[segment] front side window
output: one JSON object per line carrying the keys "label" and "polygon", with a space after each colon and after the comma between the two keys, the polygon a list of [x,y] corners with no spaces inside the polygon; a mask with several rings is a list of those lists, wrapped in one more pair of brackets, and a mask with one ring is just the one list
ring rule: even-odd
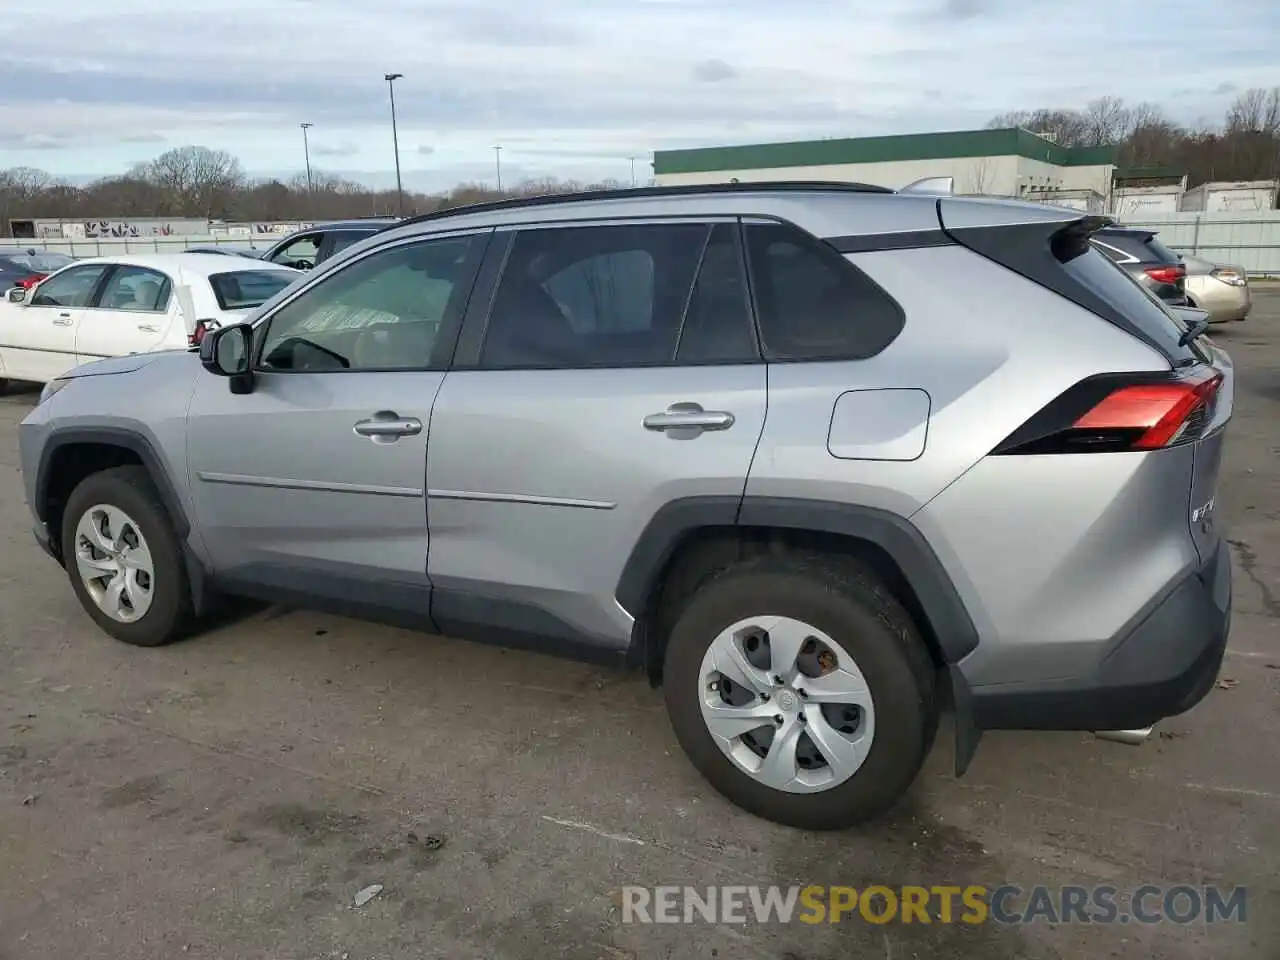
{"label": "front side window", "polygon": [[32,306],[79,308],[87,307],[97,285],[108,268],[108,264],[87,264],[83,266],[69,268],[45,280],[39,284],[31,301]]}
{"label": "front side window", "polygon": [[[539,369],[640,366],[676,362],[683,327],[695,278],[712,235],[712,225],[703,223],[590,226],[526,230],[516,236],[494,298],[480,362],[482,367],[494,369]],[[733,243],[732,226],[725,224],[729,239]]]}
{"label": "front side window", "polygon": [[371,236],[374,231],[366,230],[358,230],[356,231],[334,231],[329,234],[330,247],[327,256],[331,256]]}
{"label": "front side window", "polygon": [[906,321],[901,307],[878,285],[831,248],[797,228],[783,224],[747,224],[746,229],[747,250],[756,298],[760,331],[766,358],[775,361],[865,359],[883,350],[901,331]]}
{"label": "front side window", "polygon": [[207,277],[220,309],[226,311],[244,310],[259,306],[295,281],[301,275],[281,270],[249,270],[213,274]]}
{"label": "front side window", "polygon": [[306,371],[424,369],[441,365],[433,360],[442,324],[459,312],[468,292],[480,238],[471,236],[430,240],[390,248],[366,256],[342,268],[278,310],[270,318],[260,352],[259,369],[270,371]]}
{"label": "front side window", "polygon": [[168,276],[155,270],[133,266],[118,266],[109,280],[100,298],[98,306],[107,309],[134,312],[162,312],[167,309],[172,288],[172,282]]}
{"label": "front side window", "polygon": [[316,264],[321,236],[317,234],[308,234],[296,238],[283,246],[270,255],[268,259],[272,262],[301,269],[309,269]]}

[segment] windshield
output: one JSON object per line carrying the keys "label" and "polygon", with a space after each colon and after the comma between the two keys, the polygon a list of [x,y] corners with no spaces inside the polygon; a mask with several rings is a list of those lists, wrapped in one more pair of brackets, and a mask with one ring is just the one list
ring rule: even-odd
{"label": "windshield", "polygon": [[301,274],[291,270],[252,270],[228,272],[210,275],[208,279],[220,309],[226,311],[245,310],[257,307],[295,281]]}
{"label": "windshield", "polygon": [[50,274],[75,261],[71,256],[54,252],[39,251],[32,253],[25,252],[5,255],[3,259],[38,273]]}

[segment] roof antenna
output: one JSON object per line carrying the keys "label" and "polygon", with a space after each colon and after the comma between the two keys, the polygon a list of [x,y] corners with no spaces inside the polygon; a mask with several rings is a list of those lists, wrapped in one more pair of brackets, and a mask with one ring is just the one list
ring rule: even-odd
{"label": "roof antenna", "polygon": [[951,196],[954,192],[954,176],[939,176],[920,179],[912,182],[896,191],[901,194],[940,195]]}

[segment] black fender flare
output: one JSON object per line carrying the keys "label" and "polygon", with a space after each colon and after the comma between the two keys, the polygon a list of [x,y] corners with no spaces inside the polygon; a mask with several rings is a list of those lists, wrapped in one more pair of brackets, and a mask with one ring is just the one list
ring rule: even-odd
{"label": "black fender flare", "polygon": [[125,449],[136,455],[147,470],[158,491],[180,539],[185,540],[190,531],[190,524],[185,510],[160,457],[151,443],[143,434],[125,428],[104,426],[55,429],[47,439],[41,452],[35,487],[35,502],[32,506],[39,518],[45,522],[50,478],[50,466],[57,450],[76,444],[92,444],[113,446]]}
{"label": "black fender flare", "polygon": [[886,510],[852,504],[794,498],[705,496],[675,500],[658,509],[641,535],[624,566],[615,596],[621,607],[638,618],[667,563],[686,537],[702,527],[758,527],[839,534],[870,542],[884,551],[897,565],[915,593],[947,665],[956,663],[978,646],[978,632],[952,580],[923,534],[908,519]]}
{"label": "black fender flare", "polygon": [[148,473],[174,526],[186,564],[194,611],[199,617],[212,607],[217,592],[211,580],[210,573],[188,543],[191,530],[190,521],[162,460],[149,439],[139,432],[121,427],[96,426],[56,429],[49,435],[42,449],[38,466],[32,508],[42,523],[47,523],[48,488],[50,481],[50,468],[57,450],[75,444],[89,444],[115,446],[127,450],[136,455]]}

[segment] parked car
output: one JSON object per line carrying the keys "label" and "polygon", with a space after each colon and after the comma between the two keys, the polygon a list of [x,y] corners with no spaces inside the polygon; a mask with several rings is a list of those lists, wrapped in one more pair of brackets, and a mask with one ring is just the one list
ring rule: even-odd
{"label": "parked car", "polygon": [[0,292],[14,287],[28,289],[53,272],[75,261],[71,256],[56,252],[29,249],[9,251],[0,249]]}
{"label": "parked car", "polygon": [[1094,238],[1095,245],[1107,256],[1122,267],[1143,286],[1171,306],[1186,306],[1186,266],[1181,257],[1162,243],[1155,232],[1146,229],[1112,226],[1100,231]]}
{"label": "parked car", "polygon": [[728,799],[763,817],[805,828],[839,828],[881,813],[907,791],[931,746],[944,702],[955,710],[956,774],[965,772],[983,729],[1138,730],[1192,707],[1216,682],[1230,621],[1231,570],[1216,508],[1220,455],[1235,388],[1230,358],[1118,272],[1089,242],[1099,220],[1040,204],[900,193],[856,185],[752,184],[634,189],[494,203],[409,220],[319,268],[241,322],[212,331],[196,353],[142,354],[87,365],[49,384],[20,428],[21,466],[38,542],[64,566],[83,609],[110,636],[148,647],[183,637],[223,594],[244,594],[470,638],[633,664],[661,686],[675,735],[697,769]]}
{"label": "parked car", "polygon": [[219,256],[187,253],[115,256],[84,259],[58,270],[31,288],[11,288],[0,302],[0,391],[12,380],[44,383],[64,375],[71,367],[98,359],[195,345],[207,330],[226,322],[236,322],[301,276],[299,270]]}
{"label": "parked car", "polygon": [[186,253],[207,253],[219,255],[238,256],[256,259],[260,259],[264,251],[237,245],[210,244],[192,246],[185,249]]}
{"label": "parked car", "polygon": [[400,221],[396,217],[372,217],[319,224],[288,235],[260,254],[260,259],[304,270],[309,270],[338,252]]}
{"label": "parked car", "polygon": [[1219,265],[1195,256],[1183,255],[1183,261],[1186,267],[1186,292],[1188,304],[1206,311],[1212,324],[1246,319],[1251,309],[1251,294],[1246,271],[1241,267]]}

